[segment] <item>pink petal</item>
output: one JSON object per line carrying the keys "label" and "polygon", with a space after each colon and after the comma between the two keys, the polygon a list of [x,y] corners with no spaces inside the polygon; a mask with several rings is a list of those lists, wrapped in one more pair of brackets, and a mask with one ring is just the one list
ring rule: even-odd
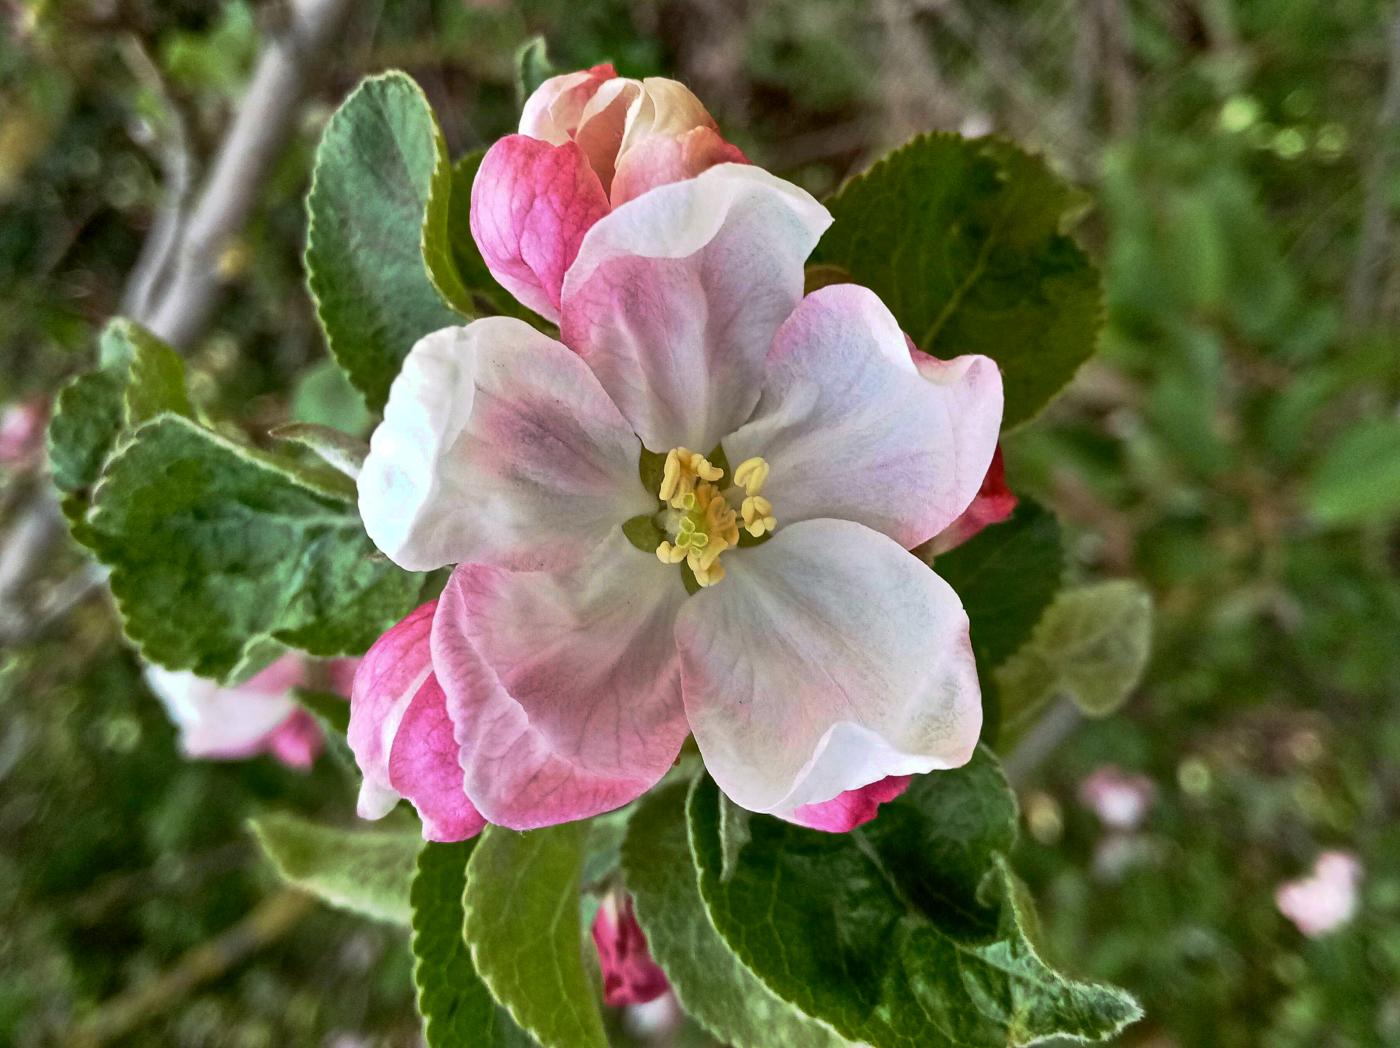
{"label": "pink petal", "polygon": [[616,71],[611,64],[600,64],[587,70],[558,75],[547,79],[531,94],[524,104],[519,127],[519,133],[553,144],[561,144],[570,140],[577,128],[587,105],[603,84],[617,76]]}
{"label": "pink petal", "polygon": [[389,558],[408,570],[428,570],[472,559],[530,569],[574,563],[626,519],[655,508],[655,495],[644,490],[636,470],[640,444],[587,366],[562,345],[516,319],[495,317],[430,334],[414,346],[393,384],[383,420],[371,438],[371,450],[358,480],[360,513],[370,537]]}
{"label": "pink petal", "polygon": [[524,830],[587,817],[622,806],[655,784],[672,764],[688,731],[679,697],[679,673],[672,635],[675,616],[686,595],[678,572],[633,547],[618,529],[577,568],[566,572],[514,572],[479,564],[459,565],[444,591],[432,636],[433,660],[455,725],[468,793],[489,822]]}
{"label": "pink petal", "polygon": [[358,812],[362,818],[377,819],[388,813],[400,797],[408,799],[421,815],[425,840],[458,841],[476,835],[485,823],[466,795],[451,724],[447,717],[442,690],[432,672],[429,638],[438,602],[430,602],[419,607],[377,641],[361,661],[352,689],[350,722],[347,738],[363,776]]}
{"label": "pink petal", "polygon": [[640,93],[642,87],[634,80],[620,78],[606,83],[593,95],[581,116],[579,124],[572,134],[572,138],[584,152],[605,193],[609,193],[630,112]]}
{"label": "pink petal", "polygon": [[635,917],[630,897],[614,892],[604,898],[592,926],[592,935],[598,954],[603,982],[605,1006],[613,1007],[650,1002],[668,991],[669,985],[666,975],[651,957],[645,936]]}
{"label": "pink petal", "polygon": [[678,136],[651,135],[625,151],[618,163],[610,194],[614,208],[655,187],[691,178],[720,163],[747,163],[744,154],[735,146],[725,141],[718,132],[708,127],[697,127]]}
{"label": "pink petal", "polygon": [[971,758],[981,726],[980,695],[965,613],[950,586],[887,536],[853,522],[820,519],[779,528],[766,544],[726,554],[726,578],[688,599],[676,625],[686,713],[708,770],[727,796],[747,809],[790,817],[797,811],[890,777],[958,767]]}
{"label": "pink petal", "polygon": [[524,305],[552,321],[558,321],[562,282],[587,230],[610,210],[606,192],[581,148],[571,141],[557,146],[523,135],[510,135],[498,141],[485,154],[473,185],[470,214],[471,231],[490,273]]}
{"label": "pink petal", "polygon": [[647,448],[663,452],[680,445],[707,451],[746,419],[757,399],[763,359],[775,331],[801,298],[804,261],[831,218],[811,196],[755,167],[723,163],[691,179],[658,187],[623,204],[590,229],[564,282],[561,329],[564,343],[582,355]]}
{"label": "pink petal", "polygon": [[172,671],[152,664],[145,668],[145,679],[179,730],[181,748],[189,757],[211,759],[244,759],[266,751],[269,736],[299,709],[288,692],[301,681],[304,667],[301,657],[290,652],[244,683],[228,687],[186,671]]}
{"label": "pink petal", "polygon": [[297,770],[306,770],[311,768],[322,749],[324,740],[320,726],[312,715],[304,709],[297,709],[263,740],[267,751],[283,764]]}
{"label": "pink petal", "polygon": [[379,638],[361,660],[352,684],[347,740],[363,776],[358,812],[362,818],[376,819],[388,814],[401,795],[391,782],[389,771],[390,754],[407,708],[432,674],[429,638],[437,601],[421,605]]}
{"label": "pink petal", "polygon": [[939,532],[960,515],[976,494],[995,451],[1002,410],[1001,378],[993,360],[968,355],[946,363],[927,358],[934,366],[927,374],[910,359],[905,338],[893,316],[873,292],[854,284],[829,285],[807,296],[778,331],[767,361],[762,398],[748,424],[723,440],[727,456],[734,464],[755,455],[766,458],[772,470],[762,494],[772,502],[779,524],[828,517],[860,522],[911,549]]}
{"label": "pink petal", "polygon": [[459,841],[475,836],[485,826],[485,821],[465,794],[462,769],[457,762],[458,749],[454,737],[454,728],[446,709],[443,692],[435,676],[429,676],[413,696],[404,714],[393,742],[388,765],[388,776],[391,787],[412,803],[422,819],[424,839],[431,841]]}
{"label": "pink petal", "polygon": [[890,776],[860,788],[846,791],[828,802],[804,805],[788,816],[789,821],[814,829],[835,833],[847,832],[874,819],[881,804],[895,799],[903,794],[912,780],[912,775]]}
{"label": "pink petal", "polygon": [[998,445],[981,486],[972,501],[958,518],[931,540],[931,553],[937,556],[966,542],[986,527],[1006,520],[1017,506],[1017,498],[1006,485],[1003,455]]}

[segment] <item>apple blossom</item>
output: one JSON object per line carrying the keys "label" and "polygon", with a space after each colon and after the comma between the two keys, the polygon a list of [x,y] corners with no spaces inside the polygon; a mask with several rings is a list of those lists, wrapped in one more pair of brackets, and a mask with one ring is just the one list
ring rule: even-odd
{"label": "apple blossom", "polygon": [[[179,729],[181,747],[190,758],[237,759],[268,753],[291,768],[309,769],[322,748],[322,733],[314,718],[295,701],[291,690],[312,682],[312,664],[299,654],[286,654],[240,685],[225,686],[187,671],[174,671],[152,664],[145,668],[146,681]],[[347,695],[356,660],[335,660],[325,666],[331,689]]]}
{"label": "apple blossom", "polygon": [[13,402],[0,409],[0,466],[23,469],[34,464],[39,457],[43,447],[45,432],[49,416],[49,403],[44,397],[34,397],[27,400]]}
{"label": "apple blossom", "polygon": [[1312,939],[1331,933],[1349,922],[1355,914],[1363,867],[1355,856],[1345,851],[1331,850],[1319,855],[1310,874],[1281,884],[1275,894],[1276,905],[1281,913],[1296,925],[1300,932]]}
{"label": "apple blossom", "polygon": [[626,894],[614,891],[604,896],[592,926],[592,935],[598,954],[603,981],[604,1003],[611,1007],[647,1003],[665,994],[669,988],[667,977],[651,956],[645,936],[635,917],[631,900]]}
{"label": "apple blossom", "polygon": [[999,445],[977,494],[964,512],[929,543],[928,552],[934,555],[942,554],[969,540],[988,526],[1005,521],[1017,506],[1017,499],[1006,484],[1004,461]]}
{"label": "apple blossom", "polygon": [[610,64],[547,79],[526,101],[517,134],[498,140],[484,156],[472,189],[471,229],[488,267],[497,280],[529,308],[557,322],[564,274],[576,255],[583,232],[610,210],[656,186],[689,178],[718,163],[744,161],[743,153],[723,139],[706,109],[683,84],[664,78],[631,79],[618,77]]}
{"label": "apple blossom", "polygon": [[[741,807],[840,829],[838,815],[811,810],[886,779],[959,766],[971,757],[981,726],[980,696],[965,614],[955,593],[908,550],[946,529],[975,497],[993,455],[1001,413],[1001,375],[987,357],[912,358],[896,320],[870,290],[837,284],[802,298],[803,262],[831,218],[808,194],[752,166],[724,165],[634,198],[591,227],[562,285],[561,343],[512,318],[492,317],[425,336],[404,361],[359,481],[361,515],[372,539],[393,561],[413,571],[458,564],[431,619],[431,668],[455,731],[461,790],[484,819],[520,830],[590,816],[628,803],[660,780],[692,733],[711,776]],[[665,457],[659,478],[638,479],[643,447]],[[357,682],[355,701],[367,708],[384,700]]]}

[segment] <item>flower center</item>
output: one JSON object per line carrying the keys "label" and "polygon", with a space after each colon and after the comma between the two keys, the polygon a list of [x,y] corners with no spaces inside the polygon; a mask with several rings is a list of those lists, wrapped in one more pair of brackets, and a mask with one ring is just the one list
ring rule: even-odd
{"label": "flower center", "polygon": [[702,455],[680,446],[668,452],[658,495],[666,507],[659,521],[669,537],[656,547],[656,556],[664,563],[687,563],[700,587],[710,586],[724,577],[724,567],[718,560],[722,552],[739,544],[741,521],[743,529],[756,539],[776,529],[772,504],[760,494],[770,470],[766,461],[759,457],[747,459],[734,470],[733,483],[726,487],[719,486],[725,472]]}

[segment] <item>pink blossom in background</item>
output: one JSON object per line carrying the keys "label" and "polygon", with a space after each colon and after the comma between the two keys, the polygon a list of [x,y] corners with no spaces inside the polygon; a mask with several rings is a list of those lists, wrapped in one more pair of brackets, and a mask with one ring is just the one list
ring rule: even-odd
{"label": "pink blossom in background", "polygon": [[20,468],[37,463],[43,447],[49,414],[49,405],[47,399],[41,396],[7,404],[0,413],[0,466]]}
{"label": "pink blossom in background", "polygon": [[723,139],[706,109],[685,86],[665,78],[630,79],[618,77],[610,64],[550,78],[533,93],[524,106],[518,134],[505,137],[494,144],[483,159],[472,189],[471,231],[494,277],[526,306],[550,320],[558,322],[564,274],[573,263],[585,232],[610,210],[654,187],[692,177],[718,163],[745,161],[742,153]]}
{"label": "pink blossom in background", "polygon": [[[179,730],[181,748],[188,757],[210,759],[241,759],[267,753],[293,769],[309,769],[322,749],[322,732],[314,718],[293,699],[293,688],[314,685],[318,664],[298,654],[288,653],[241,684],[226,686],[187,671],[172,671],[156,665],[146,666],[145,679]],[[321,664],[335,691],[348,697],[349,690],[340,688],[358,660],[342,659]]]}
{"label": "pink blossom in background", "polygon": [[669,990],[669,983],[664,973],[651,957],[645,936],[635,917],[631,898],[624,893],[610,892],[602,901],[592,927],[592,934],[599,958],[604,990],[604,1003],[610,1007],[643,1004],[661,996]]}
{"label": "pink blossom in background", "polygon": [[[741,807],[836,831],[863,823],[913,775],[963,765],[981,732],[981,704],[966,615],[954,591],[908,551],[947,529],[973,502],[993,461],[1002,408],[1001,375],[988,357],[912,358],[896,319],[871,291],[853,284],[830,285],[803,298],[804,263],[831,216],[805,192],[752,166],[726,163],[646,192],[612,209],[585,230],[559,284],[560,341],[512,318],[494,317],[427,335],[412,348],[396,380],[358,482],[361,516],[378,549],[409,571],[457,565],[435,609],[401,626],[401,667],[381,675],[362,668],[352,701],[353,745],[365,776],[361,813],[380,814],[412,785],[392,772],[394,753],[432,779],[437,801],[468,804],[478,818],[520,830],[583,818],[623,806],[659,782],[691,734],[713,779]],[[660,477],[643,486],[637,470],[643,445],[666,461]],[[716,467],[698,451],[722,444],[730,469]],[[419,702],[432,713],[424,729],[401,714]],[[451,725],[456,754],[443,751],[444,719]]]}
{"label": "pink blossom in background", "polygon": [[1125,772],[1115,765],[1104,765],[1096,770],[1081,783],[1079,797],[1082,804],[1095,813],[1104,825],[1114,830],[1132,830],[1140,825],[1155,801],[1157,790],[1155,783],[1145,776]]}
{"label": "pink blossom in background", "polygon": [[1334,931],[1348,923],[1355,915],[1363,869],[1356,856],[1345,851],[1329,850],[1319,855],[1310,874],[1278,885],[1275,895],[1276,906],[1305,936],[1316,938]]}

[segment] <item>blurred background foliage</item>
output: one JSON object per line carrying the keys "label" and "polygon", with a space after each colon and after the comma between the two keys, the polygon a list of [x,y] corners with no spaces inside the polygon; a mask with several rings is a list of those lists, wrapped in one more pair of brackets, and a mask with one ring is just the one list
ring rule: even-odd
{"label": "blurred background foliage", "polygon": [[[1006,440],[1012,487],[1044,499],[1069,527],[1078,576],[1143,578],[1158,602],[1155,660],[1140,692],[1120,715],[1092,724],[1053,714],[1010,758],[1026,817],[1020,864],[1042,904],[1045,939],[1070,970],[1129,986],[1148,1011],[1126,1045],[1364,1046],[1400,1044],[1400,269],[1393,229],[1400,203],[1400,15],[1377,0],[949,0],[405,0],[358,4],[241,237],[218,261],[228,294],[189,357],[196,395],[210,413],[255,435],[292,416],[361,430],[369,422],[326,361],[302,282],[303,196],[315,138],[332,108],[362,73],[396,65],[420,79],[456,154],[512,130],[515,47],[540,32],[560,69],[612,59],[627,75],[668,74],[688,81],[751,158],[821,194],[887,148],[928,127],[1003,134],[1041,153],[1094,196],[1080,235],[1102,264],[1109,310],[1101,353],[1046,415]],[[30,458],[0,468],[0,1044],[114,1043],[210,1046],[413,1044],[417,1035],[402,936],[289,897],[257,859],[242,822],[268,806],[347,818],[354,788],[329,760],[305,777],[269,761],[187,763],[122,640],[99,578],[41,510],[42,467]],[[262,44],[288,15],[278,2],[162,0],[3,0],[0,42],[0,404],[39,403],[92,357],[95,331],[113,312],[180,163],[198,173],[215,151]],[[1328,937],[1306,940],[1274,908],[1274,888],[1334,846],[1356,852],[1366,871],[1356,920]],[[1079,783],[1106,763],[1151,777],[1156,799],[1137,828],[1109,830],[1078,799]]]}

